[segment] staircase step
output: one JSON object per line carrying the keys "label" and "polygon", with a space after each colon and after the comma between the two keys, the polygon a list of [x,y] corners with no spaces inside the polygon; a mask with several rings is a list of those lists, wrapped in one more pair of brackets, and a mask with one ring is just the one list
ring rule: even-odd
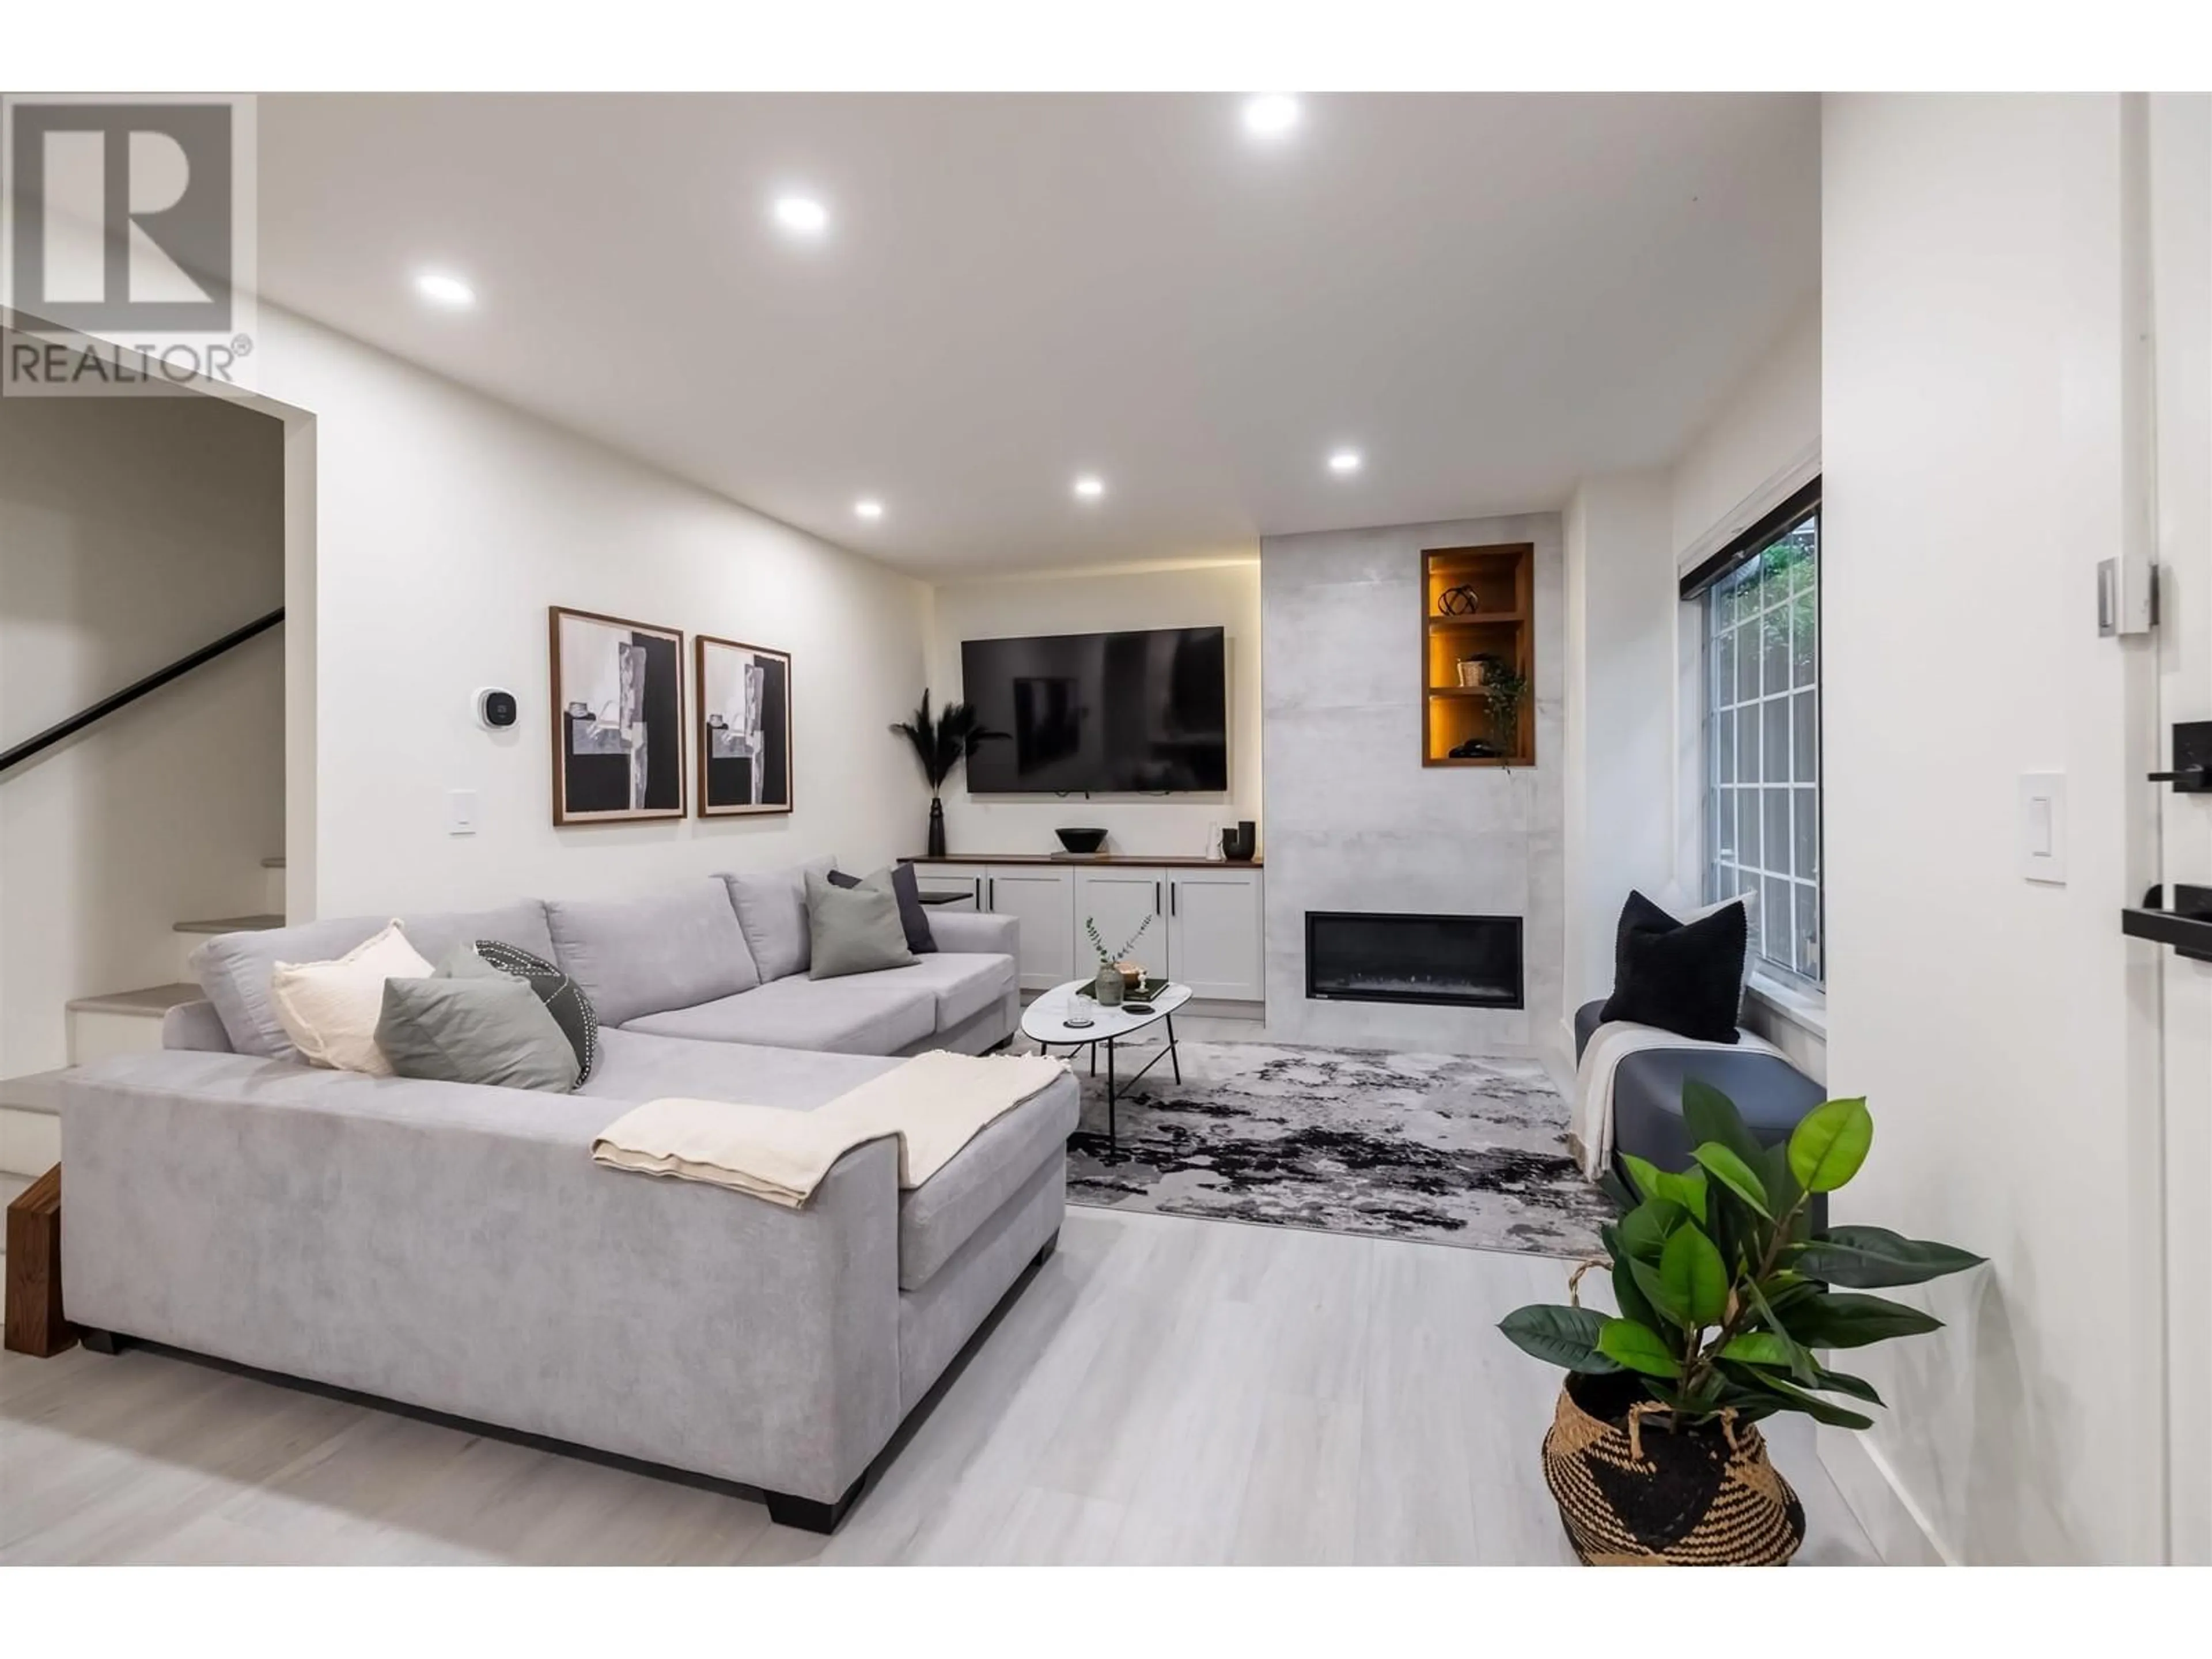
{"label": "staircase step", "polygon": [[173,931],[184,933],[215,935],[245,931],[263,931],[283,927],[286,921],[282,915],[264,913],[231,917],[176,921]]}
{"label": "staircase step", "polygon": [[118,1054],[156,1050],[161,1046],[162,1016],[173,1006],[199,1000],[204,994],[197,985],[180,982],[74,999],[66,1005],[69,1056],[72,1063],[80,1065]]}
{"label": "staircase step", "polygon": [[99,994],[73,1000],[66,1004],[67,1012],[111,1014],[159,1018],[171,1007],[202,999],[204,993],[197,984],[179,982],[164,985]]}
{"label": "staircase step", "polygon": [[64,1073],[56,1071],[0,1081],[0,1181],[12,1177],[35,1178],[60,1160],[59,1094],[58,1084]]}
{"label": "staircase step", "polygon": [[58,1115],[60,1109],[59,1081],[67,1074],[67,1067],[0,1081],[0,1107],[48,1115]]}

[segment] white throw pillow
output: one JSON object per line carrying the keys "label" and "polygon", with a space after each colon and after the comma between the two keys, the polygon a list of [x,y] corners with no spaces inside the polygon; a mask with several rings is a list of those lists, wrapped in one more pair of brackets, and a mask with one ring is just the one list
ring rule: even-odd
{"label": "white throw pillow", "polygon": [[410,945],[397,920],[336,961],[303,964],[276,963],[271,977],[270,999],[281,1024],[310,1065],[383,1076],[392,1075],[392,1067],[375,1042],[386,978],[428,978],[435,969]]}

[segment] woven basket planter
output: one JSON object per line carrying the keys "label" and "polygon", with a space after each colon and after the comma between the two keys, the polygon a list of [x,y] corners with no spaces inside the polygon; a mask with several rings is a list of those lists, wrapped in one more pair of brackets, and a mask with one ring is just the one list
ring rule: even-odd
{"label": "woven basket planter", "polygon": [[1679,1431],[1668,1426],[1668,1413],[1629,1378],[1571,1376],[1543,1443],[1545,1476],[1576,1553],[1585,1565],[1777,1565],[1787,1564],[1802,1542],[1806,1524],[1800,1500],[1771,1462],[1758,1428],[1726,1415],[1713,1423]]}

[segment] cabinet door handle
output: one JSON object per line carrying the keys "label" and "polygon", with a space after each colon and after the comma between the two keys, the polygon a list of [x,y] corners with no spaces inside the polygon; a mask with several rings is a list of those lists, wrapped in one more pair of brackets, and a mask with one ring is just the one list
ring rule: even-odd
{"label": "cabinet door handle", "polygon": [[995,878],[987,878],[985,882],[986,896],[984,907],[987,912],[995,911]]}
{"label": "cabinet door handle", "polygon": [[1155,884],[1155,899],[1154,914],[1157,917],[1160,913],[1161,904],[1161,883],[1156,880]]}
{"label": "cabinet door handle", "polygon": [[1180,883],[1170,881],[1168,884],[1170,904],[1170,913],[1172,917],[1177,913],[1177,890]]}

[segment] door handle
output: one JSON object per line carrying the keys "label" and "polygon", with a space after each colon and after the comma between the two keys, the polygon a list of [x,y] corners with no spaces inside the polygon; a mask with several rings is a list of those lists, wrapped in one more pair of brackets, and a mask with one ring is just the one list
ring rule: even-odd
{"label": "door handle", "polygon": [[1178,909],[1178,894],[1179,882],[1169,881],[1168,887],[1170,916],[1176,915]]}
{"label": "door handle", "polygon": [[2177,884],[2172,909],[2161,906],[2162,890],[2155,887],[2145,896],[2144,906],[2122,910],[2123,933],[2128,935],[2171,945],[2180,957],[2212,963],[2212,889]]}
{"label": "door handle", "polygon": [[2172,732],[2172,769],[2148,774],[2148,781],[2172,784],[2176,793],[2212,793],[2212,720],[2175,722]]}
{"label": "door handle", "polygon": [[1156,879],[1155,885],[1155,894],[1154,915],[1158,916],[1161,911],[1161,883]]}

